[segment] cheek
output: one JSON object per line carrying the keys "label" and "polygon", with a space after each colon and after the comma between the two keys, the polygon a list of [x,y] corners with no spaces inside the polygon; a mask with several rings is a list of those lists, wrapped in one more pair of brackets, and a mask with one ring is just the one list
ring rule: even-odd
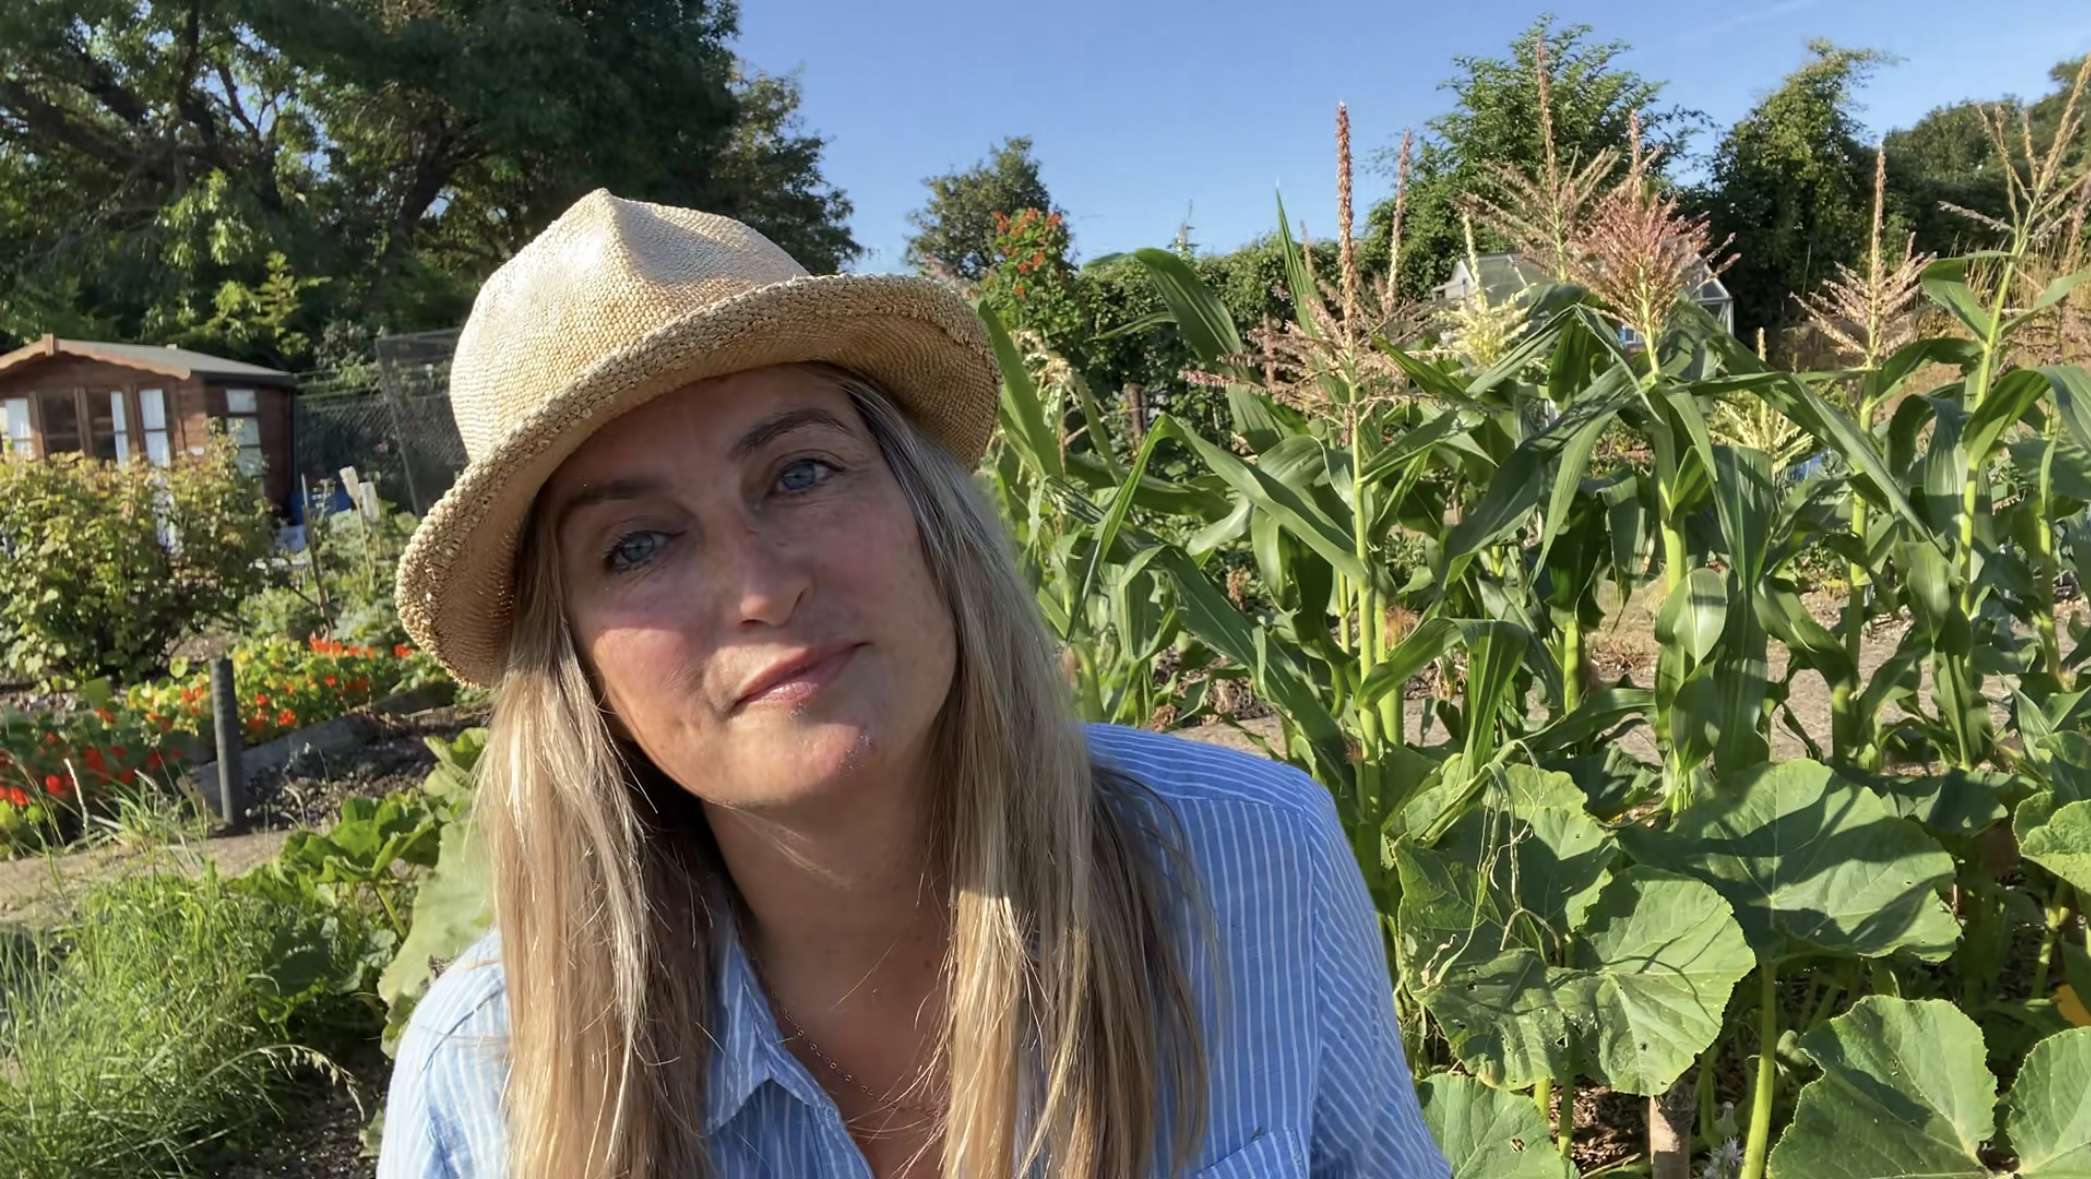
{"label": "cheek", "polygon": [[634,620],[592,619],[596,627],[585,634],[584,645],[589,664],[594,668],[610,711],[624,722],[621,727],[652,755],[655,741],[666,737],[665,726],[683,723],[689,710],[677,709],[674,716],[667,715],[670,702],[684,698],[681,686],[691,677],[698,657],[685,631],[675,626]]}
{"label": "cheek", "polygon": [[[954,640],[951,616],[928,565],[914,520],[896,486],[887,501],[854,521],[847,535],[822,549],[828,567],[822,581],[837,588],[851,601],[850,612],[874,630],[872,637],[883,641],[904,674],[917,681],[949,680]],[[939,687],[933,683],[924,683],[923,691]]]}

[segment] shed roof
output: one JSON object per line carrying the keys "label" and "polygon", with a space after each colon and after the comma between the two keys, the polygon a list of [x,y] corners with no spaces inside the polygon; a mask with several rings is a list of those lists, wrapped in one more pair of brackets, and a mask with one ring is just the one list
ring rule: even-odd
{"label": "shed roof", "polygon": [[296,379],[290,373],[178,347],[65,339],[48,334],[30,344],[0,356],[0,374],[48,357],[71,356],[135,368],[178,379],[196,377],[223,379],[248,379],[261,383],[292,385]]}

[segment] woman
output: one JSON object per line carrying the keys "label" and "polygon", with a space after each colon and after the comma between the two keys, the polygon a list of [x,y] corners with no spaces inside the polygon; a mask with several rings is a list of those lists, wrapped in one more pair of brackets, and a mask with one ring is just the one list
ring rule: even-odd
{"label": "woman", "polygon": [[970,475],[994,422],[998,382],[979,324],[964,301],[923,279],[808,275],[774,245],[735,221],[597,193],[587,196],[488,280],[452,361],[452,403],[472,464],[418,529],[398,572],[400,611],[415,639],[465,681],[497,686],[475,813],[492,871],[497,929],[441,976],[413,1014],[396,1059],[379,1172],[385,1178],[512,1175],[519,1179],[994,1176],[1444,1176],[1404,1065],[1376,921],[1325,791],[1286,767],[1146,733],[1073,723],[1053,647]]}

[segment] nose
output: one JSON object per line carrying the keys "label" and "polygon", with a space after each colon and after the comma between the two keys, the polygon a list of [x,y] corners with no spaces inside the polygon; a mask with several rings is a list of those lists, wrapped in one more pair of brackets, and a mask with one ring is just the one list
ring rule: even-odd
{"label": "nose", "polygon": [[810,592],[812,583],[807,564],[787,540],[754,527],[745,526],[732,530],[736,540],[716,553],[722,564],[732,622],[742,630],[782,626],[789,622]]}

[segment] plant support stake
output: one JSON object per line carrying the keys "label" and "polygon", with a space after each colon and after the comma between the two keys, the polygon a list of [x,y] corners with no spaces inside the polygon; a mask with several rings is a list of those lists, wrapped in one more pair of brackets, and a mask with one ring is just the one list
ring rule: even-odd
{"label": "plant support stake", "polygon": [[220,655],[211,662],[211,688],[217,776],[214,804],[227,831],[237,832],[243,823],[245,783],[242,765],[242,741],[238,718],[238,702],[232,664],[229,657]]}

